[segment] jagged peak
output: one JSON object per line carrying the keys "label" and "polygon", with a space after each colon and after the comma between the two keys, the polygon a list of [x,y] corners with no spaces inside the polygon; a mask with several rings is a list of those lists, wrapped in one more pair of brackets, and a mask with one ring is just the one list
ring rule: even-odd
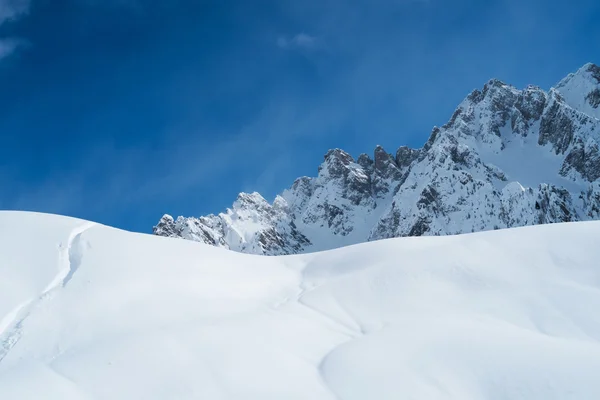
{"label": "jagged peak", "polygon": [[357,166],[352,156],[348,153],[340,149],[336,148],[328,151],[324,158],[324,162],[319,166],[318,170],[320,178],[333,177],[340,177],[345,175],[344,170],[353,169],[353,165]]}
{"label": "jagged peak", "polygon": [[384,158],[388,158],[389,155],[385,149],[380,145],[376,145],[375,149],[374,150],[374,159],[376,163],[378,159]]}
{"label": "jagged peak", "polygon": [[394,157],[390,154],[381,146],[377,145],[374,151],[374,159],[375,169],[380,171],[388,168],[392,166],[397,168],[396,163]]}
{"label": "jagged peak", "polygon": [[159,223],[168,222],[174,222],[174,218],[170,215],[169,214],[165,214],[160,218]]}
{"label": "jagged peak", "polygon": [[600,66],[597,65],[592,63],[588,63],[585,67],[586,67],[587,71],[592,74],[592,75],[600,84]]}
{"label": "jagged peak", "polygon": [[367,154],[365,153],[361,153],[363,154],[360,154],[356,161],[359,165],[365,169],[369,169],[373,167],[374,162],[372,158]]}
{"label": "jagged peak", "polygon": [[484,100],[490,95],[490,92],[495,93],[502,89],[508,88],[513,89],[511,86],[505,84],[501,81],[497,79],[492,79],[486,83],[482,89],[474,89],[459,105],[456,109],[449,121],[442,127],[446,128],[452,125],[458,115],[462,114],[463,109],[467,108],[471,105],[475,105],[480,103]]}
{"label": "jagged peak", "polygon": [[348,164],[354,162],[354,160],[352,156],[348,153],[341,149],[337,148],[333,149],[331,149],[325,154],[324,159],[325,161],[338,160],[345,164]]}
{"label": "jagged peak", "polygon": [[581,81],[590,81],[596,84],[600,84],[600,67],[593,63],[587,63],[576,71],[575,73],[570,73],[558,83],[554,88],[559,89],[566,87],[570,85],[579,83]]}
{"label": "jagged peak", "polygon": [[153,234],[163,236],[167,236],[167,237],[176,235],[175,228],[175,221],[172,216],[168,214],[164,214],[158,222],[153,228]]}
{"label": "jagged peak", "polygon": [[384,157],[390,154],[385,150],[383,146],[377,144],[374,150],[374,158],[381,157],[383,156]]}
{"label": "jagged peak", "polygon": [[500,80],[496,78],[492,78],[484,85],[484,89],[487,87],[500,87],[507,86],[507,84]]}
{"label": "jagged peak", "polygon": [[574,73],[570,73],[567,77],[560,81],[551,91],[560,93],[564,102],[573,108],[597,119],[600,119],[600,67],[592,63],[588,63]]}
{"label": "jagged peak", "polygon": [[[443,126],[446,127],[451,126],[457,116],[461,114],[466,109],[470,107],[468,106],[479,104],[487,98],[496,98],[505,96],[507,94],[516,94],[520,92],[517,88],[498,79],[493,78],[486,83],[481,90],[479,89],[474,89],[459,105],[448,123]],[[542,91],[538,86],[529,85],[526,90],[537,91]]]}
{"label": "jagged peak", "polygon": [[575,76],[580,75],[589,76],[593,78],[599,83],[600,83],[600,66],[590,62],[591,63],[587,63],[582,67],[574,74]]}
{"label": "jagged peak", "polygon": [[495,92],[495,90],[515,90],[515,87],[495,78],[493,78],[488,81],[484,86],[482,92],[482,93],[485,97],[489,92]]}
{"label": "jagged peak", "polygon": [[252,204],[264,206],[268,206],[269,204],[268,202],[260,193],[256,192],[249,193],[241,192],[238,196],[235,203],[240,205],[245,204]]}
{"label": "jagged peak", "polygon": [[485,84],[482,91],[482,95],[483,99],[490,99],[492,103],[498,101],[503,102],[507,99],[514,98],[514,96],[522,92],[514,86],[505,83],[497,79],[492,79]]}

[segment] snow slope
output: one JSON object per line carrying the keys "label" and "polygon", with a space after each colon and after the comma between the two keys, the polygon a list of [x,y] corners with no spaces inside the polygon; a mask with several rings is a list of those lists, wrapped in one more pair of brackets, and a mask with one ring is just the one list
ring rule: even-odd
{"label": "snow slope", "polygon": [[0,211],[0,399],[444,399],[600,399],[600,312],[600,222],[587,222],[545,225],[455,236],[388,239],[320,253],[278,257],[263,257],[233,252],[199,243],[127,232],[66,217]]}

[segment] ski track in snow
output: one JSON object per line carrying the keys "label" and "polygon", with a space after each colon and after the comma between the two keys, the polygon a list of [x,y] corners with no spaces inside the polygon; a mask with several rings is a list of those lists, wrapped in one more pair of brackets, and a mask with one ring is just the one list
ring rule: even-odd
{"label": "ski track in snow", "polygon": [[64,287],[69,283],[75,273],[80,267],[83,255],[81,247],[83,244],[81,241],[81,235],[86,231],[92,227],[95,223],[86,223],[71,232],[68,241],[68,246],[66,250],[63,254],[63,256],[66,260],[63,271],[67,272],[61,280],[61,286]]}
{"label": "ski track in snow", "polygon": [[69,220],[53,216],[13,213],[0,216],[3,238],[2,263],[23,267],[6,275],[28,291],[19,298],[7,297],[0,320],[0,352],[11,350],[0,364],[0,398],[97,399],[288,399],[350,400],[412,398],[417,399],[520,400],[600,399],[600,385],[595,371],[600,370],[600,290],[599,248],[600,222],[558,224],[441,238],[408,238],[370,243],[320,254],[275,258],[243,255],[193,243],[135,234],[99,225],[88,231]]}
{"label": "ski track in snow", "polygon": [[[0,322],[0,364],[21,338],[23,325],[26,319],[45,301],[49,299],[54,291],[64,287],[68,284],[79,267],[82,259],[81,243],[81,235],[86,231],[96,225],[94,222],[86,222],[72,229],[68,237],[66,246],[61,246],[59,254],[59,262],[60,270],[47,287],[37,297],[27,300],[16,307],[3,318]],[[20,319],[19,315],[24,315]]]}

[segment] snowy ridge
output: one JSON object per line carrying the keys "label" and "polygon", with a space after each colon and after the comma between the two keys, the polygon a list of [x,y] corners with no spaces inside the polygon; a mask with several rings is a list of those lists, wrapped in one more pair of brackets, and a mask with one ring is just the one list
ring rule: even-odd
{"label": "snowy ridge", "polygon": [[561,93],[565,100],[571,107],[595,118],[600,119],[600,66],[589,63],[584,66],[575,74],[570,74],[556,86],[557,90]]}
{"label": "snowy ridge", "polygon": [[164,216],[154,228],[155,235],[189,239],[245,253],[272,255],[306,253],[392,237],[456,234],[549,223],[600,219],[600,66],[587,64],[546,92],[534,85],[520,90],[498,80],[491,80],[480,90],[473,91],[459,106],[446,125],[434,128],[427,143],[419,150],[401,146],[393,156],[378,146],[372,158],[363,153],[356,159],[340,149],[329,150],[315,178],[301,177],[270,204],[259,193],[241,194],[232,207],[222,214],[198,218]]}
{"label": "snowy ridge", "polygon": [[[0,398],[63,400],[190,399],[393,400],[400,398],[482,400],[486,399],[529,400],[600,399],[600,314],[599,221],[547,225],[455,236],[395,238],[325,252],[281,257],[259,257],[192,242],[131,233],[99,225],[84,231],[85,222],[52,215],[0,212],[0,285],[9,284],[0,291],[0,320],[9,321],[25,300],[34,299],[20,319],[19,338],[0,361]],[[75,272],[65,286],[55,277],[65,277],[66,267]],[[37,300],[51,281],[57,282],[43,301]],[[510,190],[520,192],[515,183]]]}

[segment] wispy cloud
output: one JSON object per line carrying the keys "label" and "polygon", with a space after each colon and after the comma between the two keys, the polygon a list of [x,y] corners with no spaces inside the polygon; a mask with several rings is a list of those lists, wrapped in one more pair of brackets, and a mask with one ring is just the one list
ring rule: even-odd
{"label": "wispy cloud", "polygon": [[29,10],[30,4],[30,0],[0,0],[0,25],[9,20],[14,19],[24,14]]}
{"label": "wispy cloud", "polygon": [[[127,10],[142,11],[144,4],[144,0],[76,0],[81,4],[85,6],[91,7],[114,8],[129,9]],[[176,0],[174,0],[171,2],[176,3]]]}
{"label": "wispy cloud", "polygon": [[[30,0],[0,0],[0,26],[9,21],[18,19],[29,11],[30,4]],[[0,60],[5,58],[12,54],[19,47],[25,42],[21,40],[13,37],[0,38]]]}
{"label": "wispy cloud", "polygon": [[20,46],[21,43],[22,42],[13,38],[9,38],[7,39],[0,39],[0,59],[2,59],[10,55]]}
{"label": "wispy cloud", "polygon": [[276,42],[277,46],[283,49],[301,48],[306,49],[314,49],[318,44],[318,39],[315,37],[305,33],[299,33],[292,37],[282,36],[278,37]]}

